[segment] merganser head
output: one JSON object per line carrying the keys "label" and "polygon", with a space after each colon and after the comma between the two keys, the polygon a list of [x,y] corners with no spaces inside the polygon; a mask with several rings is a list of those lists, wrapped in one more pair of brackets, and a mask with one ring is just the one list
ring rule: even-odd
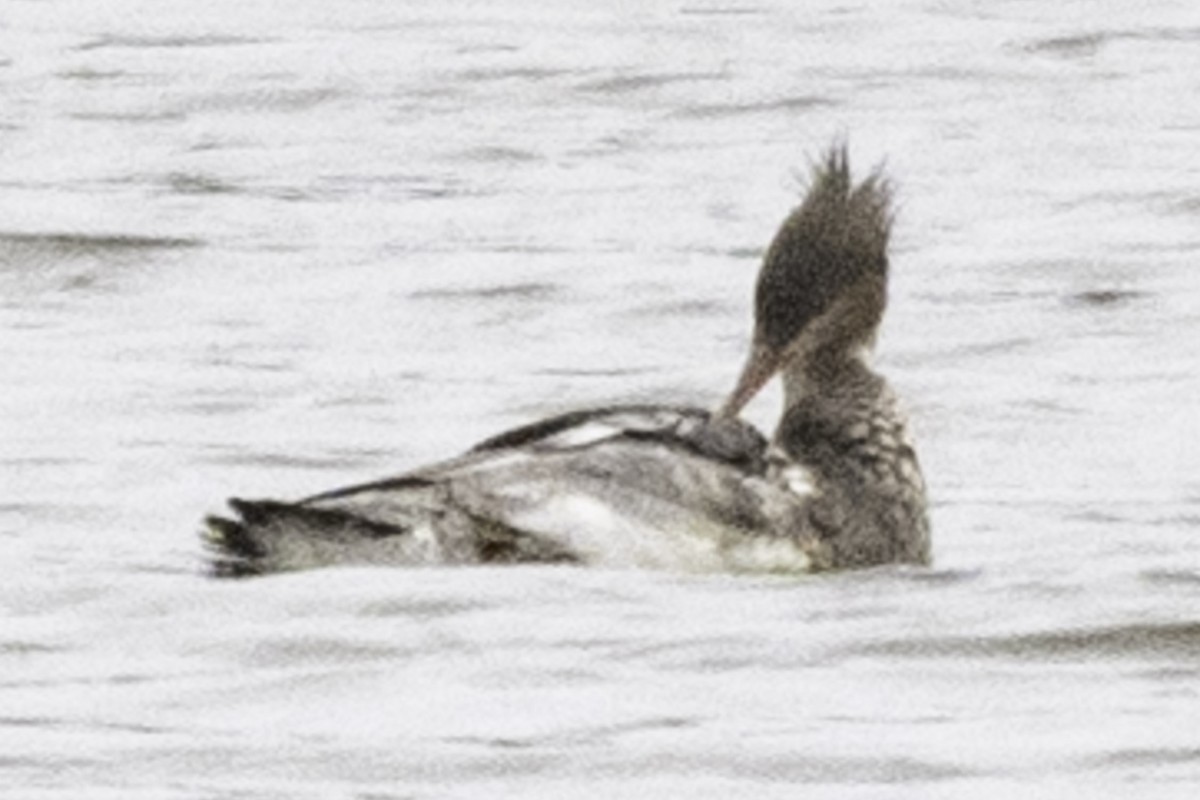
{"label": "merganser head", "polygon": [[736,388],[718,413],[733,416],[781,369],[819,374],[822,370],[870,350],[886,305],[887,249],[891,225],[890,188],[879,170],[855,187],[852,182],[846,148],[836,146],[816,165],[807,195],[799,207],[788,216],[767,251],[756,286],[754,334],[751,353]]}

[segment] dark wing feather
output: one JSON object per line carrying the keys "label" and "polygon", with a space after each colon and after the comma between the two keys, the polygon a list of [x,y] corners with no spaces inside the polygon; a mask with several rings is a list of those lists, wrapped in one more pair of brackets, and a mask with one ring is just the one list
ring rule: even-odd
{"label": "dark wing feather", "polygon": [[475,453],[524,447],[539,448],[570,445],[571,439],[562,435],[591,426],[600,425],[611,427],[612,436],[621,436],[683,448],[695,454],[753,472],[761,472],[765,467],[767,441],[754,427],[736,418],[716,417],[709,411],[695,408],[645,405],[621,405],[571,412],[507,431],[480,442],[468,452]]}

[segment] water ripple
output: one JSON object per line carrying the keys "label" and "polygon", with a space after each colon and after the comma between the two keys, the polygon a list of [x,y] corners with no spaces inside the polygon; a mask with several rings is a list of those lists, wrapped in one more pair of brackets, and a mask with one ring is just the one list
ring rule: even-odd
{"label": "water ripple", "polygon": [[808,111],[836,105],[836,101],[826,97],[804,95],[795,97],[755,102],[725,103],[710,103],[686,107],[672,113],[672,116],[683,118],[717,118],[779,112]]}
{"label": "water ripple", "polygon": [[972,657],[1029,660],[1078,660],[1088,657],[1131,658],[1161,658],[1200,657],[1200,622],[1141,624],[990,637],[912,638],[865,645],[856,650],[861,653],[918,658]]}
{"label": "water ripple", "polygon": [[147,49],[201,47],[221,47],[264,44],[269,40],[237,36],[208,34],[191,36],[158,36],[108,35],[95,38],[79,45],[75,49],[79,51],[87,51],[109,49]]}
{"label": "water ripple", "polygon": [[538,282],[522,282],[520,283],[474,287],[443,287],[418,290],[408,293],[410,298],[420,300],[445,300],[474,302],[482,300],[487,301],[545,301],[551,299],[562,290],[557,284]]}
{"label": "water ripple", "polygon": [[203,246],[204,242],[196,238],[125,234],[43,233],[0,232],[0,253],[46,257],[74,257],[82,255],[92,255],[136,253],[158,250],[169,250],[193,248]]}

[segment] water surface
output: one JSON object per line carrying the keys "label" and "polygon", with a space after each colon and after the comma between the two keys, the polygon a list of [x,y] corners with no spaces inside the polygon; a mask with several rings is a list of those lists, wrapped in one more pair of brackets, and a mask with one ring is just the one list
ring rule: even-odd
{"label": "water surface", "polygon": [[[796,797],[1192,797],[1200,776],[1200,457],[1196,442],[1200,319],[1200,26],[1190,2],[917,2],[867,6],[830,2],[496,3],[13,2],[0,11],[0,551],[0,788],[20,798]],[[801,191],[808,162],[841,135],[862,169],[884,160],[900,191],[892,294],[878,361],[908,401],[932,492],[936,566],[809,578],[692,577],[569,569],[333,570],[230,583],[208,579],[195,528],[229,494],[292,497],[405,469],[549,412],[623,399],[714,404],[731,385],[748,339],[751,284],[763,247]],[[772,390],[748,414],[769,429],[780,403]]]}

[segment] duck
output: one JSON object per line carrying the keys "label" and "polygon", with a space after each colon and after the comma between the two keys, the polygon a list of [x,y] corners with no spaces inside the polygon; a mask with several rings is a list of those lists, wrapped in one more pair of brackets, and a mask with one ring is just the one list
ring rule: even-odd
{"label": "duck", "polygon": [[[613,405],[568,412],[497,434],[457,456],[381,479],[319,493],[296,501],[230,499],[228,515],[207,516],[203,528],[216,573],[240,576],[343,565],[416,566],[538,563],[686,572],[799,573],[931,562],[926,487],[904,413],[889,383],[870,361],[886,305],[894,188],[880,167],[855,183],[845,144],[832,146],[813,164],[806,194],[781,225],[765,253],[754,290],[754,322],[749,354],[732,391],[716,409],[675,405]],[[746,405],[777,375],[783,385],[783,411],[770,439],[738,416]]]}

